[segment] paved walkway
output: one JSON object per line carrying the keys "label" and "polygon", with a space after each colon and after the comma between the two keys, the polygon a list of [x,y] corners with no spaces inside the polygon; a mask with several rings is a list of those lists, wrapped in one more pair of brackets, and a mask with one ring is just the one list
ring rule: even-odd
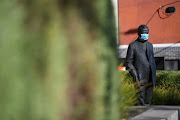
{"label": "paved walkway", "polygon": [[150,107],[142,106],[132,106],[128,108],[129,110],[129,118],[128,116],[127,120],[180,120],[180,106],[148,106]]}

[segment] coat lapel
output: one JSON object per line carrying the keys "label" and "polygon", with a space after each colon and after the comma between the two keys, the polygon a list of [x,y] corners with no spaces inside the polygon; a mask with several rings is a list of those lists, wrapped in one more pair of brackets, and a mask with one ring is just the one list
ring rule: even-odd
{"label": "coat lapel", "polygon": [[150,49],[148,42],[146,43],[147,55],[149,62],[150,60],[150,51],[149,53]]}

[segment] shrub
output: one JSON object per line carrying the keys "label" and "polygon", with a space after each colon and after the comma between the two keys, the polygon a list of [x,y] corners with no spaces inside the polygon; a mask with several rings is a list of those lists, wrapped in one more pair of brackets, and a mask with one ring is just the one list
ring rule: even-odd
{"label": "shrub", "polygon": [[[180,105],[180,71],[157,71],[156,80],[156,86],[154,87],[152,99],[152,105]],[[123,80],[121,84],[123,85],[121,86],[127,86],[121,88],[121,92],[124,92],[121,97],[122,101],[121,101],[122,103],[120,104],[129,105],[134,105],[135,101],[134,103],[125,102],[122,100],[126,99],[126,101],[131,101],[132,97],[132,93],[133,95],[136,93],[133,87],[132,86],[133,83],[132,78],[128,72],[129,71],[121,71],[119,72],[123,75],[120,76],[124,76]],[[129,88],[131,88],[131,91],[126,90]],[[130,95],[127,95],[128,94]]]}
{"label": "shrub", "polygon": [[137,94],[135,93],[139,92],[134,88],[136,87],[133,81],[131,76],[130,75],[127,71],[120,71],[120,75],[121,77],[120,82],[121,80],[120,84],[121,82],[120,89],[120,108],[121,112],[120,113],[122,118],[126,118],[126,115],[127,117],[129,112],[127,108],[129,106],[132,106],[136,104],[137,102]]}
{"label": "shrub", "polygon": [[116,47],[116,31],[114,21],[114,12],[111,0],[97,0],[93,1],[87,0],[12,0],[1,0],[0,6],[1,10],[0,15],[0,52],[1,57],[0,66],[0,120],[85,120],[119,120],[119,108],[118,104],[119,96],[119,84],[117,84],[118,76],[117,70]]}
{"label": "shrub", "polygon": [[174,88],[168,88],[160,86],[157,86],[154,88],[152,100],[152,105],[180,105],[180,91],[178,89]]}
{"label": "shrub", "polygon": [[157,83],[154,89],[152,100],[152,104],[155,105],[180,105],[180,71],[157,71],[156,80],[157,78]]}
{"label": "shrub", "polygon": [[156,80],[157,78],[156,82],[157,80],[157,86],[165,87],[166,89],[171,87],[172,88],[173,87],[174,89],[174,87],[178,89],[180,89],[180,71],[157,71]]}

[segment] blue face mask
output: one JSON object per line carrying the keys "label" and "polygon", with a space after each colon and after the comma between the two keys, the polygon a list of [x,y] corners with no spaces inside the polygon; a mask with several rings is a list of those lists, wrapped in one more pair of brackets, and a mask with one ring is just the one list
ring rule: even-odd
{"label": "blue face mask", "polygon": [[146,40],[148,40],[149,34],[141,34],[141,39]]}

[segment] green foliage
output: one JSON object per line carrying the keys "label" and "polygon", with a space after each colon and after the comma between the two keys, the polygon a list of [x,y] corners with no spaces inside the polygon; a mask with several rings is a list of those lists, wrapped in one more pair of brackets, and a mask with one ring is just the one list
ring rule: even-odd
{"label": "green foliage", "polygon": [[13,2],[8,0],[2,0],[0,6],[1,11],[0,12],[0,53],[1,57],[0,66],[0,120],[57,120],[61,119],[66,120],[116,120],[120,119],[119,95],[120,81],[118,81],[116,50],[116,39],[114,19],[112,5],[110,0],[103,1],[99,0],[92,1],[86,0],[14,0]]}
{"label": "green foliage", "polygon": [[158,86],[154,88],[152,100],[152,105],[180,105],[180,91],[178,89],[174,88],[170,88],[159,86]]}
{"label": "green foliage", "polygon": [[166,88],[164,89],[173,88],[171,87],[175,88],[174,87],[180,90],[180,71],[157,71],[156,80],[157,78],[157,86],[161,86]]}
{"label": "green foliage", "polygon": [[[156,80],[156,86],[154,87],[152,101],[152,105],[180,105],[180,71],[157,71]],[[121,74],[124,75],[124,79],[125,83],[127,83],[128,87],[123,88],[121,91],[126,91],[122,94],[127,101],[131,101],[133,94],[135,94],[135,90],[133,89],[132,88],[134,87],[131,87],[133,85],[132,78],[128,72],[129,71],[120,71]],[[130,86],[132,90],[132,91],[125,90]],[[130,104],[129,102],[129,105],[133,105],[135,104]],[[122,102],[124,104],[124,105],[127,103]],[[122,81],[122,85],[124,84]],[[130,95],[127,95],[128,93]],[[126,92],[127,94],[125,94]],[[124,113],[126,113],[125,111]]]}
{"label": "green foliage", "polygon": [[121,80],[120,84],[121,82],[120,91],[120,104],[119,102],[120,106],[121,114],[121,118],[125,118],[127,117],[129,112],[127,108],[128,106],[132,106],[136,104],[137,103],[137,99],[138,97],[136,93],[139,91],[136,89],[137,85],[136,87],[136,83],[133,82],[132,78],[128,72],[126,71],[121,71],[119,72],[121,77],[120,82]]}
{"label": "green foliage", "polygon": [[157,77],[156,75],[157,83],[157,84],[155,88],[154,89],[152,101],[153,106],[154,105],[180,105],[180,71],[157,71]]}

